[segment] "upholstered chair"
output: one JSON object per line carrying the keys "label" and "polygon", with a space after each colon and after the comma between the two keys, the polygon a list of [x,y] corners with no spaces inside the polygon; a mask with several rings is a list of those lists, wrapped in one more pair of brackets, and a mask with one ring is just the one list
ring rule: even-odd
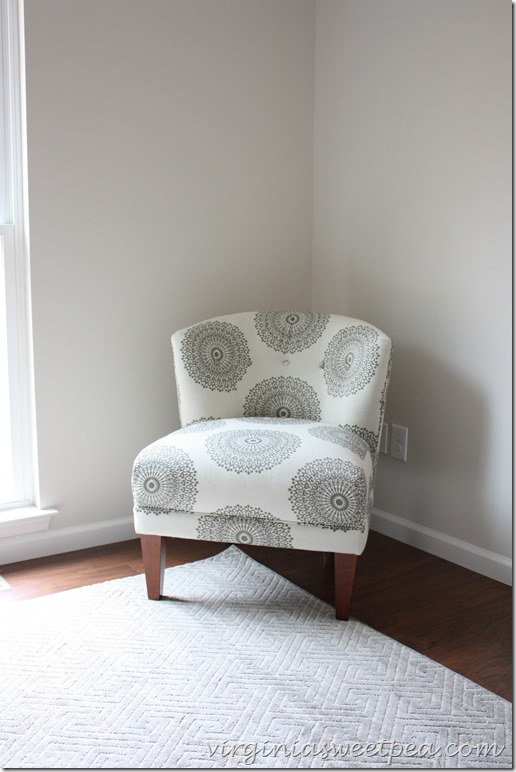
{"label": "upholstered chair", "polygon": [[375,475],[391,360],[391,340],[375,326],[356,319],[323,313],[272,312],[245,312],[209,319],[174,333],[172,343],[181,427],[141,450],[134,463],[132,479],[135,528],[140,537],[149,599],[159,599],[163,590],[166,537],[332,552],[335,556],[335,602],[337,619],[348,619],[357,561],[366,545],[371,515]]}

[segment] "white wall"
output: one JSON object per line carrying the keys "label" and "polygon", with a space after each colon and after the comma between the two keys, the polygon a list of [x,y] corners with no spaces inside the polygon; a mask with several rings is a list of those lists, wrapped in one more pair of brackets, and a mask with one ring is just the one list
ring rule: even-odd
{"label": "white wall", "polygon": [[386,420],[409,427],[408,463],[381,457],[375,502],[376,507],[395,518],[377,518],[376,525],[398,527],[414,539],[425,534],[453,545],[455,539],[507,559],[511,549],[512,476],[511,447],[511,97],[511,2],[500,0],[316,0],[313,308],[325,311],[330,309],[370,320],[391,335],[396,347]]}
{"label": "white wall", "polygon": [[281,307],[310,307],[311,273],[314,6],[312,0],[65,0],[25,0],[30,224],[37,422],[42,506],[58,508],[50,529],[71,529],[74,547],[86,544],[84,533],[95,522],[132,517],[130,476],[133,458],[144,445],[178,426],[169,334],[182,326],[220,313]]}
{"label": "white wall", "polygon": [[511,544],[511,131],[511,3],[507,0],[76,0],[26,0],[29,179],[37,409],[42,505],[58,507],[50,532],[17,545],[9,538],[9,549],[20,557],[117,539],[132,516],[129,478],[132,461],[139,448],[178,424],[168,336],[179,327],[215,314],[253,308],[310,307],[348,314],[371,320],[392,336],[396,350],[386,420],[409,427],[409,456],[406,464],[382,456],[378,476],[375,527],[455,559],[472,552],[475,569],[499,559],[507,571]]}

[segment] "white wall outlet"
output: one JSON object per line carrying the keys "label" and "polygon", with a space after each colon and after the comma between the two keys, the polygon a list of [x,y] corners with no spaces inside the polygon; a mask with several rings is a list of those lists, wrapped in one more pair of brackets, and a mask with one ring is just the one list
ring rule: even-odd
{"label": "white wall outlet", "polygon": [[388,424],[383,422],[382,427],[379,448],[379,452],[384,454],[388,454]]}
{"label": "white wall outlet", "polygon": [[391,457],[407,462],[408,428],[393,424],[392,424],[391,429],[390,452]]}

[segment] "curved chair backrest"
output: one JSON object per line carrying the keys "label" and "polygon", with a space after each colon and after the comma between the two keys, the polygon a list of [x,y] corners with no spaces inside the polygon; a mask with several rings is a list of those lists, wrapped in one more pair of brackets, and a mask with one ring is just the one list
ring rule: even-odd
{"label": "curved chair backrest", "polygon": [[376,462],[390,369],[391,341],[383,332],[366,322],[339,315],[305,312],[244,312],[213,318],[176,332],[172,337],[181,426],[212,419],[247,416],[309,419],[349,428],[366,441]]}

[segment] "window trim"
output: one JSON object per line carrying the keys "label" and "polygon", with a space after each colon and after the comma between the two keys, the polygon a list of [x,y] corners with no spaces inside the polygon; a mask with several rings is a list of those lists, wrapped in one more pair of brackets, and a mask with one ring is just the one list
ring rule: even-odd
{"label": "window trim", "polygon": [[[9,363],[9,381],[13,435],[13,458],[15,469],[15,501],[0,503],[0,521],[4,523],[16,521],[22,532],[32,531],[37,519],[39,531],[45,522],[38,517],[40,503],[37,470],[32,343],[32,326],[30,294],[28,204],[25,91],[24,14],[23,0],[0,0],[0,13],[2,25],[2,84],[6,171],[5,219],[0,229],[4,245],[6,294],[7,340]],[[2,527],[0,536],[5,535]],[[14,535],[11,528],[8,535]]]}
{"label": "window trim", "polygon": [[0,511],[9,508],[24,507],[34,503],[34,490],[32,470],[32,455],[31,451],[33,439],[32,431],[28,341],[27,306],[25,295],[25,278],[19,264],[20,260],[16,250],[16,227],[12,224],[0,225],[0,237],[2,241],[2,266],[5,277],[9,394],[12,435],[12,453],[14,473],[14,500],[0,504]]}

